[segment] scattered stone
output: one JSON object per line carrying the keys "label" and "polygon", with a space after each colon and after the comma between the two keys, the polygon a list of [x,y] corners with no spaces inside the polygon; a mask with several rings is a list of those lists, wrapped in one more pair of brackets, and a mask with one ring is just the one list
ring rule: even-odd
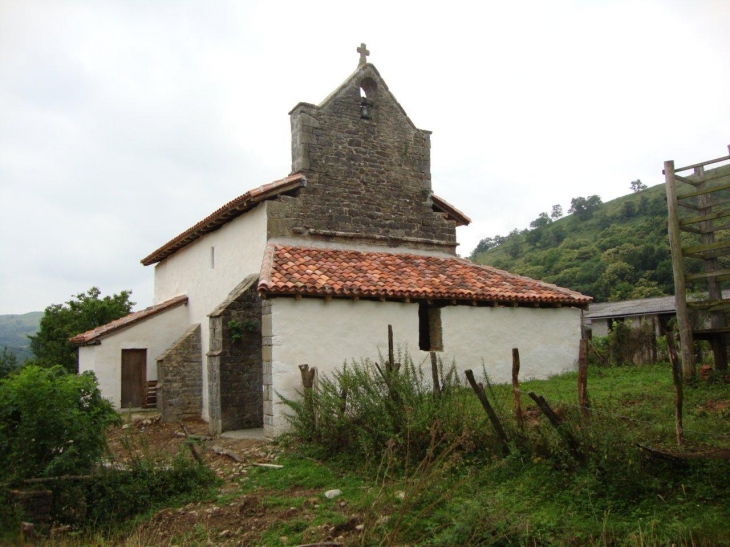
{"label": "scattered stone", "polygon": [[402,491],[396,491],[396,497],[401,500],[404,500],[406,496],[405,491],[400,490]]}
{"label": "scattered stone", "polygon": [[355,526],[355,530],[361,532],[364,530],[364,524],[359,524]]}
{"label": "scattered stone", "polygon": [[223,530],[219,535],[219,537],[223,537],[221,538],[227,537],[231,534],[230,530]]}
{"label": "scattered stone", "polygon": [[334,490],[329,490],[325,492],[324,496],[328,499],[333,499],[341,495],[342,491],[338,489],[332,489]]}

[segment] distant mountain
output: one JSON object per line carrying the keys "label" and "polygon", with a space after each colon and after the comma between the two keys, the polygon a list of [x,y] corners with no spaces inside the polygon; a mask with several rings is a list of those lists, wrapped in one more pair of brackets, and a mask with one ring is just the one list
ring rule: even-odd
{"label": "distant mountain", "polygon": [[32,352],[30,351],[29,342],[27,335],[36,333],[39,328],[39,324],[44,312],[29,312],[29,313],[18,315],[14,314],[4,315],[0,315],[0,349],[6,347],[17,356],[19,362],[21,363],[27,358],[32,357]]}

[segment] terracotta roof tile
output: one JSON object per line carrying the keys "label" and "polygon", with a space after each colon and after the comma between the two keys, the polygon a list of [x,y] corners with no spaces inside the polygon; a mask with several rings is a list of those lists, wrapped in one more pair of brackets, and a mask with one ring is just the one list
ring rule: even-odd
{"label": "terracotta roof tile", "polygon": [[271,243],[266,247],[258,289],[265,294],[291,294],[372,297],[454,299],[486,301],[549,303],[563,303],[583,306],[589,303],[592,298],[574,291],[513,274],[488,266],[473,263],[465,259],[382,252],[370,252],[289,246]]}
{"label": "terracotta roof tile", "polygon": [[144,309],[133,313],[101,326],[70,338],[70,343],[78,345],[85,345],[90,343],[101,337],[123,328],[128,327],[163,312],[183,304],[187,304],[189,298],[185,295],[181,295]]}
{"label": "terracotta roof tile", "polygon": [[227,203],[210,215],[177,236],[140,261],[145,266],[154,264],[173,254],[202,236],[218,228],[249,210],[255,205],[268,198],[274,197],[284,192],[306,185],[306,178],[300,174],[295,174],[248,191]]}

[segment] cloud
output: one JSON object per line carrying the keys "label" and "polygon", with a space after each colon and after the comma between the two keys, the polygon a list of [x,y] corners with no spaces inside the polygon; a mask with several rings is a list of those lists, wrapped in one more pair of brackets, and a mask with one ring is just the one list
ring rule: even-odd
{"label": "cloud", "polygon": [[240,193],[290,173],[288,111],[299,101],[319,103],[356,68],[358,43],[367,42],[373,62],[416,125],[432,131],[433,190],[475,219],[470,227],[459,229],[460,253],[466,256],[481,238],[523,227],[557,202],[567,209],[572,196],[599,194],[606,200],[627,193],[630,181],[639,178],[650,185],[659,183],[664,159],[690,163],[725,154],[730,124],[730,93],[728,15],[724,2],[581,1],[535,2],[421,2],[417,10],[407,4],[375,0],[366,4],[328,1],[307,4],[300,2],[6,2],[0,5],[0,255],[0,314],[41,309],[97,284],[106,293],[132,288],[140,308],[152,302],[152,270],[141,266],[138,260]]}

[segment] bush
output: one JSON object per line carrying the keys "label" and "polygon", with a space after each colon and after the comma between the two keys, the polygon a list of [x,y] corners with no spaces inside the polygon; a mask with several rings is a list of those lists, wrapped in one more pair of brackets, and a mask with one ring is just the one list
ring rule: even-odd
{"label": "bush", "polygon": [[485,415],[476,405],[468,403],[469,392],[461,389],[455,365],[446,368],[439,362],[441,392],[438,397],[434,396],[429,369],[428,381],[421,367],[416,367],[407,351],[396,358],[403,366],[388,373],[383,357],[378,364],[367,359],[344,364],[342,369],[320,379],[318,389],[302,395],[301,400],[282,399],[294,412],[289,418],[294,436],[320,451],[324,457],[343,453],[358,460],[379,461],[386,447],[400,461],[421,461],[434,445],[445,446],[461,441],[463,453],[468,453],[476,447],[492,447],[496,444],[488,439],[490,432]]}
{"label": "bush", "polygon": [[593,337],[592,342],[595,352],[590,352],[589,357],[593,365],[613,365],[648,364],[667,358],[666,349],[666,343],[663,337],[655,337],[652,323],[644,323],[634,328],[631,321],[614,322],[613,330],[605,337]]}
{"label": "bush", "polygon": [[27,366],[16,373],[0,381],[0,478],[6,481],[15,481],[28,478],[88,473],[102,456],[106,445],[105,434],[107,427],[119,419],[111,404],[101,396],[93,373],[78,375],[67,373],[61,365],[48,369],[32,366]]}
{"label": "bush", "polygon": [[91,525],[103,528],[113,526],[162,504],[169,505],[171,500],[184,501],[202,492],[216,481],[215,472],[192,460],[181,451],[172,461],[162,462],[148,456],[132,458],[128,469],[103,468],[95,475],[86,480],[76,482],[64,481],[54,485],[52,511],[53,517],[56,522],[82,527]]}

